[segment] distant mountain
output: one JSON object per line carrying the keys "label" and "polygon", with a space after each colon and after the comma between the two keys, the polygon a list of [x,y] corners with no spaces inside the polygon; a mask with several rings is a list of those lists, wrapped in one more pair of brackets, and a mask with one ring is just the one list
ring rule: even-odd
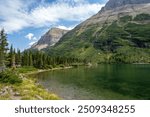
{"label": "distant mountain", "polygon": [[46,49],[47,52],[52,55],[66,56],[77,57],[81,59],[85,59],[87,61],[93,61],[98,63],[109,62],[133,63],[150,63],[150,0],[109,0],[107,4],[95,15],[80,24],[63,36],[59,42],[53,47]]}
{"label": "distant mountain", "polygon": [[31,49],[36,49],[40,50],[48,47],[53,46],[59,41],[62,36],[68,32],[68,30],[65,30],[57,28],[53,28],[51,29],[45,34],[40,38],[38,42],[32,45]]}

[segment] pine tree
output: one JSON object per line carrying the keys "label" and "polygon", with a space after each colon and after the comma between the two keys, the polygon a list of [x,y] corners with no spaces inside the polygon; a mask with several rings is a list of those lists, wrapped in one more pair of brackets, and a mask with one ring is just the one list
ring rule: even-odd
{"label": "pine tree", "polygon": [[9,55],[10,67],[14,67],[15,69],[16,65],[16,54],[15,50],[11,44]]}
{"label": "pine tree", "polygon": [[25,50],[22,56],[22,66],[27,66],[28,64],[28,55],[26,51]]}
{"label": "pine tree", "polygon": [[17,49],[16,57],[15,61],[16,59],[16,64],[18,67],[21,66],[21,53],[19,49]]}
{"label": "pine tree", "polygon": [[8,45],[7,41],[7,37],[3,28],[0,32],[0,71],[2,71],[6,68],[5,63],[5,56],[8,49],[7,47]]}
{"label": "pine tree", "polygon": [[11,44],[9,55],[10,59],[9,57],[10,61],[10,66],[14,65],[13,64],[13,46]]}
{"label": "pine tree", "polygon": [[29,52],[29,66],[33,66],[33,63],[32,52]]}
{"label": "pine tree", "polygon": [[12,57],[12,67],[15,68],[16,66],[16,62],[15,64],[16,58],[16,52],[14,47]]}
{"label": "pine tree", "polygon": [[39,67],[42,68],[43,68],[43,54],[41,53],[40,52],[39,59],[40,57],[39,62]]}

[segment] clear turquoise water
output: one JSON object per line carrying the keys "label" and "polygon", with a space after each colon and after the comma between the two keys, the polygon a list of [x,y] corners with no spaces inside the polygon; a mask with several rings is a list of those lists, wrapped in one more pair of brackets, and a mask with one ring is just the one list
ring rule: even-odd
{"label": "clear turquoise water", "polygon": [[82,67],[69,69],[52,71],[48,72],[39,73],[35,75],[34,76],[42,86],[49,90],[51,92],[55,93],[63,99],[150,99],[150,65],[136,65],[134,64],[130,65],[115,64],[111,65],[101,65],[90,67]]}

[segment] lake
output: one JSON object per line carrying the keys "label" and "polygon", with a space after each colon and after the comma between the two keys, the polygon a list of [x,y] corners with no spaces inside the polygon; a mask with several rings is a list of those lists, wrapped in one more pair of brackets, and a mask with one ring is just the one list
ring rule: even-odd
{"label": "lake", "polygon": [[90,67],[86,66],[82,66],[77,68],[66,69],[62,70],[58,70],[46,72],[35,74],[34,76],[41,85],[45,88],[49,90],[49,92],[55,93],[57,95],[62,99],[68,100],[72,99],[77,100],[79,99],[84,100],[91,100],[112,99],[143,99],[150,99],[150,65],[133,64],[127,65],[129,64],[101,64],[99,65]]}

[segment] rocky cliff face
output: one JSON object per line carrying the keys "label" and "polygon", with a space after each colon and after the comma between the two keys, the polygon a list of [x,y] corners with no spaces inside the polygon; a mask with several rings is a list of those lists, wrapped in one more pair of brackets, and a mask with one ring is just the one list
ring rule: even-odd
{"label": "rocky cliff face", "polygon": [[65,30],[57,28],[53,28],[51,29],[45,34],[44,34],[36,44],[32,45],[31,49],[32,47],[32,49],[36,49],[40,50],[46,48],[50,46],[54,46],[60,39],[62,36],[68,32],[68,30]]}
{"label": "rocky cliff face", "polygon": [[101,26],[105,23],[109,23],[114,21],[118,19],[120,17],[124,17],[122,16],[129,15],[136,16],[137,14],[144,13],[150,14],[150,0],[110,0],[106,3],[105,7],[102,8],[99,12],[100,13],[98,13],[85,21],[76,27],[79,29],[80,28],[81,30],[79,31],[83,31],[83,28],[87,28],[85,27],[92,25],[97,25]]}

